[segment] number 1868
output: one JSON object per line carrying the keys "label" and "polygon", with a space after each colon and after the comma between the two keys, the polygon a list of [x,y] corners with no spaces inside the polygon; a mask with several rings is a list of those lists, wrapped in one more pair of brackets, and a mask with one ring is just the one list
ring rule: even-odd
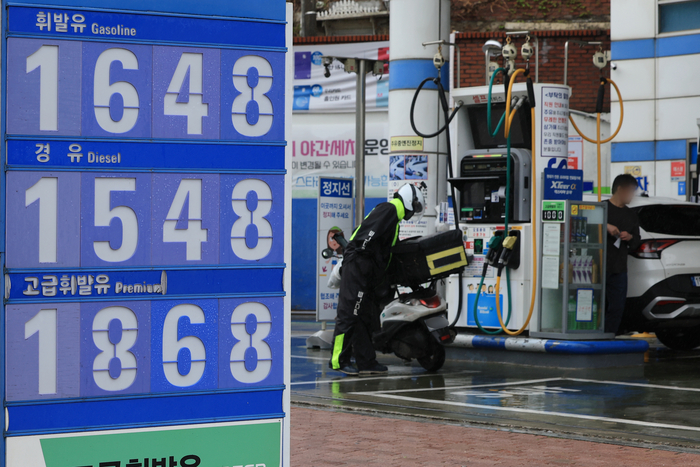
{"label": "number 1868", "polygon": [[22,400],[174,391],[242,387],[258,384],[274,385],[281,383],[282,319],[282,298],[269,298],[255,301],[240,299],[64,304],[8,305],[7,382],[9,400]]}

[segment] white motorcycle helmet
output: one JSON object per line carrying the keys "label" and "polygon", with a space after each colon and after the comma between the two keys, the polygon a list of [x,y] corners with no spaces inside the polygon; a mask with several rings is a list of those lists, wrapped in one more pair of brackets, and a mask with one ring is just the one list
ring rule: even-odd
{"label": "white motorcycle helmet", "polygon": [[425,211],[425,206],[424,197],[421,189],[410,183],[406,183],[394,194],[394,198],[399,198],[403,202],[405,209],[405,213],[404,220],[412,219],[413,223],[419,223],[422,218]]}

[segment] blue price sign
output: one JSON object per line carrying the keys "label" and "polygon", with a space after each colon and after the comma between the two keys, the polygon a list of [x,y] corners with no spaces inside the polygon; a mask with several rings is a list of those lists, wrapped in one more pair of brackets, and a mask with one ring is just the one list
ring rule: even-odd
{"label": "blue price sign", "polygon": [[[61,135],[91,137],[208,139],[215,140],[284,141],[284,52],[256,52],[252,54],[245,51],[94,42],[54,41],[20,38],[9,38],[7,48],[8,58],[7,81],[8,101],[7,134]],[[37,152],[37,162],[47,162],[52,158],[50,152]]]}
{"label": "blue price sign", "polygon": [[[281,430],[288,408],[283,401],[288,344],[285,340],[285,265],[289,260],[286,152],[286,58],[289,9],[283,0],[189,2],[145,0],[43,0],[20,0],[4,6],[3,31],[5,143],[2,148],[4,202],[2,208],[5,279],[3,283],[6,363],[1,391],[9,419],[5,445],[15,466],[40,467],[16,440],[74,432],[125,429],[135,433],[167,425],[237,424],[258,419],[278,420],[279,432],[266,442],[280,446],[280,465],[287,451]],[[204,462],[206,453],[185,453],[181,465]],[[124,459],[150,456],[142,451],[132,455],[124,451]],[[98,465],[105,460],[95,458],[81,463]],[[231,451],[231,463],[245,465]]]}

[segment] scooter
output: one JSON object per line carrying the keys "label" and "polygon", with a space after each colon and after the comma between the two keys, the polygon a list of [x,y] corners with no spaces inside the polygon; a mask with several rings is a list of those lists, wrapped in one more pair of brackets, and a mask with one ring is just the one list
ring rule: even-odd
{"label": "scooter", "polygon": [[415,358],[423,368],[429,371],[438,371],[445,363],[445,350],[443,345],[453,342],[456,335],[455,331],[449,327],[446,300],[435,291],[434,284],[427,288],[421,287],[410,293],[401,294],[384,308],[380,316],[381,330],[373,335],[373,340],[376,348],[383,353],[393,353],[408,363]]}
{"label": "scooter", "polygon": [[[393,353],[408,363],[415,358],[423,368],[429,371],[437,371],[445,364],[445,345],[454,342],[456,333],[449,325],[446,300],[437,293],[434,282],[428,287],[417,287],[409,293],[403,293],[385,306],[380,315],[380,330],[373,335],[374,348],[383,353]],[[339,289],[342,264],[342,258],[334,267],[330,275],[328,285],[332,288]],[[344,250],[348,242],[340,234],[334,237]],[[327,259],[333,255],[333,250],[327,249],[322,251],[322,256]]]}

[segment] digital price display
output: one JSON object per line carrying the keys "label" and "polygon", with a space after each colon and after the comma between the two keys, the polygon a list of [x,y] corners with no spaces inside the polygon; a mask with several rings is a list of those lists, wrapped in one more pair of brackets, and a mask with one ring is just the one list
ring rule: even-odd
{"label": "digital price display", "polygon": [[[3,288],[5,440],[0,466],[27,467],[128,465],[139,458],[142,465],[158,466],[170,448],[183,466],[214,465],[226,450],[226,465],[281,465],[285,456],[285,369],[288,358],[285,340],[285,266],[289,259],[286,147],[288,14],[284,0],[258,0],[254,2],[123,0],[22,0],[3,6],[3,149],[4,230],[2,258],[6,273]],[[221,452],[211,454],[205,429],[238,434]],[[114,429],[136,436],[132,451],[127,447],[117,460],[111,447]],[[81,444],[105,447],[101,454],[75,448]],[[160,450],[144,440],[161,436]]]}

